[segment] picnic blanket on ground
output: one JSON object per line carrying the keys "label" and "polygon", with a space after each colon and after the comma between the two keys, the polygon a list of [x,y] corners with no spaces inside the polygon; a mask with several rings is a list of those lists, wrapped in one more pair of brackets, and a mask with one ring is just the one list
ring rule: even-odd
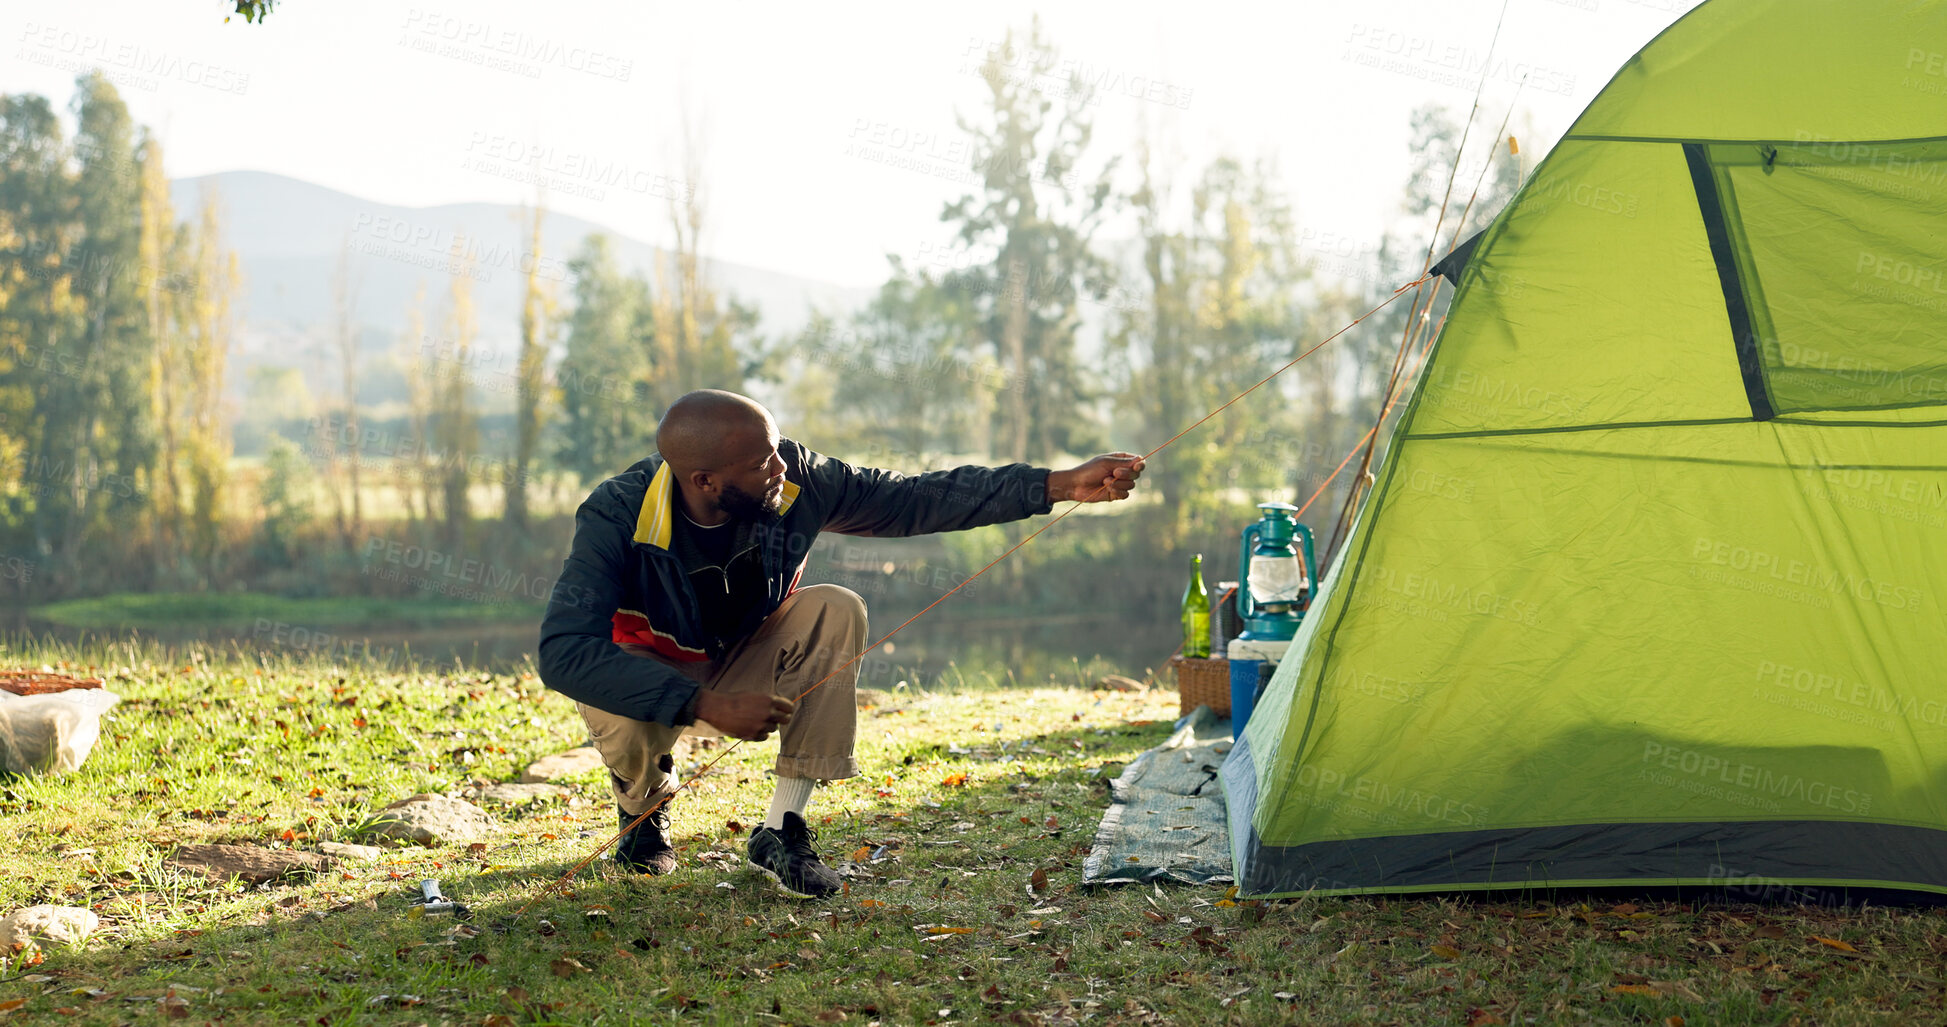
{"label": "picnic blanket on ground", "polygon": [[1138,756],[1112,783],[1112,803],[1101,821],[1083,868],[1084,885],[1170,880],[1191,884],[1228,883],[1233,879],[1225,805],[1217,772],[1232,744],[1228,720],[1217,718],[1207,706],[1200,706],[1183,720],[1167,742]]}

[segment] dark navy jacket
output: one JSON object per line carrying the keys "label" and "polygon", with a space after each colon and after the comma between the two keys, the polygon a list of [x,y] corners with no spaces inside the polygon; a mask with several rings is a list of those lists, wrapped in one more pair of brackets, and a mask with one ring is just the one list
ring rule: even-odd
{"label": "dark navy jacket", "polygon": [[[538,670],[545,685],[577,701],[622,716],[677,727],[697,688],[693,681],[661,663],[624,652],[619,643],[636,643],[678,662],[710,660],[722,655],[705,636],[690,580],[669,546],[679,500],[672,474],[658,454],[599,485],[577,510],[575,536],[541,626]],[[785,438],[777,451],[786,464],[782,515],[773,523],[745,526],[739,533],[740,558],[761,558],[766,592],[762,604],[747,614],[744,635],[770,616],[798,584],[810,546],[822,530],[861,536],[904,536],[972,528],[1050,512],[1044,488],[1049,470],[1018,463],[998,468],[967,466],[912,476],[884,470],[852,467]]]}

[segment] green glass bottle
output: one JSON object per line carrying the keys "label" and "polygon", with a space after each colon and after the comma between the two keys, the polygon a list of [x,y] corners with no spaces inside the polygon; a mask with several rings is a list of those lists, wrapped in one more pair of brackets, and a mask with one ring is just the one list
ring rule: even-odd
{"label": "green glass bottle", "polygon": [[1193,572],[1181,605],[1183,636],[1182,655],[1187,658],[1210,658],[1210,627],[1211,607],[1208,592],[1201,574],[1201,553],[1193,557]]}

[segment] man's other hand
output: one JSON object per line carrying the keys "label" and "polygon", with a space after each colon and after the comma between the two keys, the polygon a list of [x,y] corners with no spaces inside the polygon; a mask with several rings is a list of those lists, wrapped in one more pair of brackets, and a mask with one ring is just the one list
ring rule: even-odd
{"label": "man's other hand", "polygon": [[781,697],[751,693],[725,694],[702,690],[697,693],[695,712],[697,720],[706,722],[733,737],[749,741],[764,741],[774,731],[789,722],[795,707],[792,701]]}
{"label": "man's other hand", "polygon": [[1145,465],[1143,458],[1134,454],[1117,452],[1096,457],[1070,470],[1049,472],[1047,490],[1050,501],[1110,502],[1125,499],[1129,496]]}

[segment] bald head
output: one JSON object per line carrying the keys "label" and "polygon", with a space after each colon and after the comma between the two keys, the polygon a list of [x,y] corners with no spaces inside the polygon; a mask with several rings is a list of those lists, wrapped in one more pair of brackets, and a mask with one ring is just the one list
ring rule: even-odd
{"label": "bald head", "polygon": [[766,408],[747,397],[722,390],[697,390],[684,395],[668,408],[656,431],[657,450],[680,478],[695,471],[719,471],[729,462],[741,457],[756,444],[769,449],[768,438],[775,435],[775,426]]}
{"label": "bald head", "polygon": [[787,466],[779,454],[780,436],[768,411],[750,398],[726,391],[700,390],[685,395],[669,407],[657,429],[657,448],[679,484],[686,512],[697,524],[712,525],[730,517],[755,520],[779,515]]}

